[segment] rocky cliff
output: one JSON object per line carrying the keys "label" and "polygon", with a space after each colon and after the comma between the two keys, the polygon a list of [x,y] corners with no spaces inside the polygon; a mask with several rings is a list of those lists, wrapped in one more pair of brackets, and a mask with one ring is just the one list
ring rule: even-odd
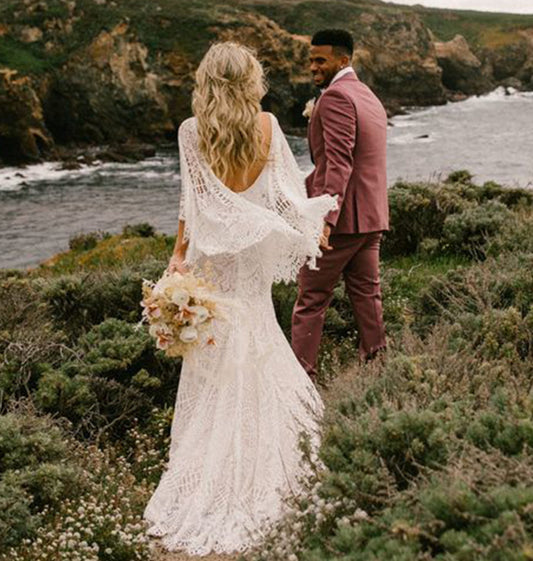
{"label": "rocky cliff", "polygon": [[479,94],[500,83],[533,88],[533,25],[516,31],[512,40],[492,49],[480,43],[474,50],[463,36],[438,41],[428,26],[425,13],[372,0],[326,0],[278,2],[273,0],[220,2],[216,0],[162,1],[121,0],[120,4],[112,0],[5,0],[0,9],[0,163],[21,163],[62,154],[65,146],[106,145],[174,141],[177,125],[190,114],[190,99],[196,66],[211,41],[233,39],[254,46],[268,71],[270,90],[263,103],[266,109],[276,112],[285,128],[306,126],[301,113],[307,99],[315,94],[306,69],[310,35],[322,26],[341,26],[350,29],[357,41],[353,64],[362,79],[374,89],[392,114],[404,105],[428,105],[441,103],[459,94]]}

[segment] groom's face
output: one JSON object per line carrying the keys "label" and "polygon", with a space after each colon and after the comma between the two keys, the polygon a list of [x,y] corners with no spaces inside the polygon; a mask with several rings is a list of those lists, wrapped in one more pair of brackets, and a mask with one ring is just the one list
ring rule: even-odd
{"label": "groom's face", "polygon": [[335,75],[343,66],[347,66],[350,61],[348,56],[344,54],[340,54],[329,45],[322,45],[318,46],[312,45],[310,49],[310,70],[313,76],[313,80],[315,85],[320,88],[327,87]]}

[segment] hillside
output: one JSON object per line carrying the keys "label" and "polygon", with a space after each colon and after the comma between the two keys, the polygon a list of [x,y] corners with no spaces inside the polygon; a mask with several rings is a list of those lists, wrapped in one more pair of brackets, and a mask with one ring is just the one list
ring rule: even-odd
{"label": "hillside", "polygon": [[391,115],[403,106],[438,104],[467,95],[483,93],[501,84],[526,89],[533,89],[533,17],[404,7],[373,0],[289,0],[179,1],[167,0],[151,3],[141,0],[5,0],[0,7],[0,163],[14,164],[54,157],[66,157],[64,148],[88,145],[126,145],[126,153],[133,145],[174,141],[177,125],[190,114],[190,96],[197,64],[211,41],[233,39],[255,46],[269,72],[270,90],[264,101],[265,109],[275,112],[285,128],[297,129],[306,126],[301,113],[307,99],[315,94],[306,68],[309,36],[321,26],[341,26],[351,30],[357,42],[353,63],[360,77],[377,92]]}
{"label": "hillside", "polygon": [[[319,360],[326,410],[321,458],[325,469],[311,478],[310,493],[294,499],[291,513],[256,555],[246,556],[247,561],[360,561],[392,559],[406,561],[479,561],[526,560],[531,558],[533,486],[533,398],[533,192],[487,183],[480,186],[463,170],[438,183],[398,183],[389,190],[391,228],[384,240],[381,270],[383,305],[389,345],[387,355],[369,364],[356,364],[356,336],[350,302],[342,283],[337,287],[327,316]],[[141,514],[168,461],[169,439],[181,363],[157,349],[147,330],[135,327],[140,318],[143,278],[157,280],[166,266],[175,241],[145,224],[125,227],[122,234],[86,233],[70,239],[69,250],[30,270],[0,270],[0,561],[185,561],[186,556],[163,556],[149,549]],[[289,338],[292,308],[298,291],[294,283],[273,286],[273,301],[280,326]]]}

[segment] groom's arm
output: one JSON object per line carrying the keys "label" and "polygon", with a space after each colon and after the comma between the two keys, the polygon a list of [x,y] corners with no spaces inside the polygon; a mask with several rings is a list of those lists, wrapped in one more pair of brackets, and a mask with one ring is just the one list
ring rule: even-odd
{"label": "groom's arm", "polygon": [[324,220],[334,228],[337,222],[343,202],[348,182],[353,170],[353,152],[356,134],[356,114],[354,104],[337,90],[331,90],[324,93],[320,102],[320,117],[322,125],[326,160],[326,172],[324,178],[324,186],[315,186],[315,192],[333,195],[337,195],[338,209],[330,212]]}

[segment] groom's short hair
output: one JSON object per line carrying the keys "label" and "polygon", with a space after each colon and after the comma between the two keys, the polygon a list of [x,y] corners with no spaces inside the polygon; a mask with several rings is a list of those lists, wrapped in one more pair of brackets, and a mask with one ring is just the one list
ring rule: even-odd
{"label": "groom's short hair", "polygon": [[311,41],[311,45],[318,46],[327,45],[331,45],[337,54],[346,54],[351,57],[353,55],[354,45],[353,39],[351,35],[348,31],[341,29],[324,29],[316,32],[313,36]]}

